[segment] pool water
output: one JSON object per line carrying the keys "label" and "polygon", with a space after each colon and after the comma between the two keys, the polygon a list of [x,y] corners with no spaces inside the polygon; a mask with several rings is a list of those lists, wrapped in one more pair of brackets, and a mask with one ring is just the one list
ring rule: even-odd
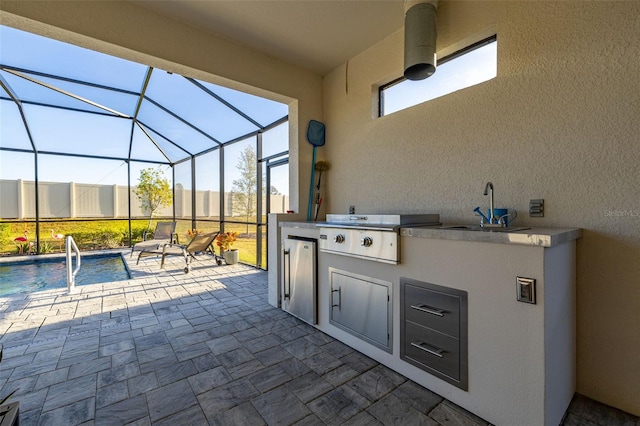
{"label": "pool water", "polygon": [[[0,263],[0,297],[18,293],[27,293],[44,290],[67,287],[67,281],[66,258],[57,258],[55,259],[32,259],[28,261]],[[76,277],[76,286],[81,285],[117,281],[126,280],[131,278],[121,254],[104,255],[82,256],[80,269]],[[75,268],[75,258],[72,264]]]}

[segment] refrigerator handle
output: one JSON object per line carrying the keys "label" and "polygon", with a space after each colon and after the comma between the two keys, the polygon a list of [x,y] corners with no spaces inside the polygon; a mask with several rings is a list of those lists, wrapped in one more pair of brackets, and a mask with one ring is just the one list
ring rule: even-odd
{"label": "refrigerator handle", "polygon": [[290,296],[290,291],[291,285],[290,281],[291,277],[290,272],[290,249],[284,249],[283,252],[284,258],[283,256],[284,262],[284,298],[289,300]]}

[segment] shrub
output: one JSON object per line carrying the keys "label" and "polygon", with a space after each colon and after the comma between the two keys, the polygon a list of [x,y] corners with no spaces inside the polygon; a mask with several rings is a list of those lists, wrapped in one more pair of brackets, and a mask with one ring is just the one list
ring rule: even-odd
{"label": "shrub", "polygon": [[101,231],[96,237],[99,248],[116,248],[122,246],[122,233],[115,231]]}
{"label": "shrub", "polygon": [[30,245],[30,243],[28,242],[24,242],[26,243],[16,244],[16,253],[19,254],[25,254],[29,253]]}
{"label": "shrub", "polygon": [[44,254],[45,253],[49,253],[53,251],[53,246],[47,241],[42,241],[40,244],[40,253]]}

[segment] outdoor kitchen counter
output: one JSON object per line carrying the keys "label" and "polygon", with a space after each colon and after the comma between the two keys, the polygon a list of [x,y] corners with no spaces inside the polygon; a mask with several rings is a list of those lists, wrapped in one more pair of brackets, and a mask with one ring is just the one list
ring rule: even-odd
{"label": "outdoor kitchen counter", "polygon": [[[570,228],[560,227],[556,228],[544,227],[532,227],[526,230],[511,232],[495,232],[453,229],[442,229],[449,225],[445,224],[440,226],[409,226],[401,228],[400,235],[404,237],[410,237],[465,241],[470,241],[503,244],[513,244],[543,247],[553,247],[580,238],[582,234],[582,228]],[[292,221],[292,222],[279,222],[279,227],[293,228],[311,230],[316,230],[320,222]]]}
{"label": "outdoor kitchen counter", "polygon": [[[452,229],[430,226],[406,225],[401,228],[399,239],[399,263],[391,264],[319,250],[317,258],[317,319],[316,328],[493,424],[529,424],[553,426],[559,424],[575,392],[576,241],[583,234],[580,228],[543,228],[539,227],[508,233]],[[468,389],[458,387],[403,358],[402,352],[409,354],[414,342],[423,347],[421,338],[439,337],[438,331],[430,331],[407,316],[407,310],[426,302],[418,298],[417,283],[439,286],[438,295],[444,287],[449,294],[467,293],[466,317],[461,313],[459,330],[466,330],[467,344],[446,353],[460,353],[459,371],[467,371]],[[319,224],[281,215],[291,221],[279,223],[277,237],[321,239]],[[283,263],[281,259],[274,269],[282,271],[277,279],[269,280],[270,291],[282,298],[284,284]],[[525,299],[517,285],[526,280],[533,282],[528,293],[534,295],[532,302]],[[385,347],[377,332],[386,325],[388,343]],[[365,326],[376,323],[370,330]]]}
{"label": "outdoor kitchen counter", "polygon": [[411,237],[465,241],[471,241],[488,243],[509,244],[514,244],[545,247],[553,247],[580,238],[583,231],[579,228],[550,228],[534,227],[524,230],[512,232],[498,232],[452,229],[442,229],[448,225],[426,227],[405,227],[401,229],[400,235],[404,237]]}

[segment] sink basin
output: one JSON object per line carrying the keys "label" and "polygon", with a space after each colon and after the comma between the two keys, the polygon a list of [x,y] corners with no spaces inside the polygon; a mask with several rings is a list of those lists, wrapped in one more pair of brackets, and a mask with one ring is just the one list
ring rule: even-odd
{"label": "sink basin", "polygon": [[491,232],[496,232],[503,233],[516,232],[531,229],[528,227],[481,227],[478,225],[452,225],[448,226],[441,226],[440,229],[447,230],[459,230],[468,231]]}

